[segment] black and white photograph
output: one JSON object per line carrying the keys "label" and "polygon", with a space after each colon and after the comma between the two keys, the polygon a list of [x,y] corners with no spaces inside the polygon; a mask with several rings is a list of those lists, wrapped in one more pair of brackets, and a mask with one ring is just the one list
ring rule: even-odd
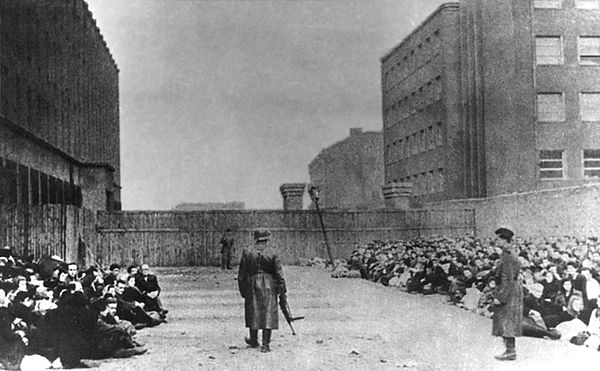
{"label": "black and white photograph", "polygon": [[600,0],[178,0],[0,0],[0,370],[38,371],[56,369],[139,370],[273,370],[541,371],[594,370],[600,365]]}

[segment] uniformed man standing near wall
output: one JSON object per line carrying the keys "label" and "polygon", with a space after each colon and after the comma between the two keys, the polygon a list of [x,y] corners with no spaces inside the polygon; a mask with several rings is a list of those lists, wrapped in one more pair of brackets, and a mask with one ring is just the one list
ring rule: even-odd
{"label": "uniformed man standing near wall", "polygon": [[232,269],[231,260],[232,260],[234,241],[232,230],[228,228],[223,236],[220,241],[222,247],[221,250],[221,269]]}
{"label": "uniformed man standing near wall", "polygon": [[494,232],[497,236],[496,245],[502,248],[502,255],[497,264],[495,269],[497,286],[494,292],[494,306],[492,335],[503,337],[506,348],[505,352],[494,357],[502,361],[516,360],[516,349],[515,338],[522,335],[523,305],[523,292],[521,283],[519,279],[521,267],[513,246],[511,241],[514,234],[512,231],[506,228],[499,228]]}
{"label": "uniformed man standing near wall", "polygon": [[271,233],[266,229],[259,229],[254,232],[255,244],[244,249],[240,262],[238,278],[239,290],[245,301],[245,325],[249,328],[250,338],[246,338],[246,342],[250,347],[257,348],[261,345],[258,342],[258,330],[262,330],[262,352],[270,352],[271,331],[278,328],[278,295],[286,294],[286,287],[283,275],[281,263],[275,248],[267,243]]}

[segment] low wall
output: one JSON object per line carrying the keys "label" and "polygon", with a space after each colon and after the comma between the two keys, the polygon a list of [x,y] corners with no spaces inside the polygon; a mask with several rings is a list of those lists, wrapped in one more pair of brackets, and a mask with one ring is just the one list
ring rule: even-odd
{"label": "low wall", "polygon": [[[142,262],[163,266],[198,265],[218,265],[220,258],[220,239],[227,228],[233,229],[236,249],[235,260],[239,259],[242,248],[252,243],[252,231],[259,227],[267,227],[272,233],[271,243],[278,247],[284,264],[296,264],[302,259],[318,256],[326,258],[327,253],[317,211],[246,210],[241,211],[203,211],[181,212],[177,211],[99,212],[97,224],[98,234],[95,255],[100,264],[105,265],[115,262],[123,264],[138,264]],[[442,235],[460,236],[473,233],[473,210],[454,210],[450,211],[436,210],[390,211],[386,210],[370,211],[325,211],[323,217],[329,243],[334,258],[348,258],[356,244],[361,244],[378,239],[408,239],[421,236]]]}
{"label": "low wall", "polygon": [[[225,229],[233,229],[237,248],[236,261],[242,247],[252,243],[252,231],[260,226],[272,230],[272,242],[279,247],[285,264],[297,264],[302,258],[328,257],[317,213],[313,210],[291,211],[271,210],[199,211],[184,212],[180,211],[96,212],[71,206],[51,205],[38,206],[0,205],[0,243],[11,246],[19,254],[33,254],[37,257],[46,254],[57,254],[69,261],[79,261],[82,265],[97,264],[104,266],[114,262],[129,264],[145,262],[155,266],[218,265],[220,257],[220,239]],[[406,239],[436,235],[459,236],[474,234],[481,237],[493,236],[493,231],[500,226],[507,226],[523,237],[575,235],[580,236],[600,236],[600,185],[583,186],[507,195],[483,199],[452,201],[428,204],[426,208],[406,211],[394,210],[350,211],[326,211],[323,216],[329,241],[334,258],[347,258],[356,245],[379,239]]]}
{"label": "low wall", "polygon": [[517,235],[525,237],[556,236],[600,236],[600,185],[587,185],[581,186],[505,195],[482,199],[459,200],[427,204],[426,208],[432,210],[442,209],[446,210],[472,208],[475,213],[475,234],[480,237],[493,236],[494,230],[501,226],[509,226]]}

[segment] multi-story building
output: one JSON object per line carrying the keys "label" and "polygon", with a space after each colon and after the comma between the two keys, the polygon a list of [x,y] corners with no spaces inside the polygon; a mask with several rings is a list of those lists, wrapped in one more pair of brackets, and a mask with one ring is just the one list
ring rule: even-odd
{"label": "multi-story building", "polygon": [[600,2],[587,0],[463,0],[441,6],[400,44],[382,58],[382,77],[385,159],[385,183],[410,182],[413,186],[413,193],[428,201],[462,198],[472,198],[597,182],[600,177]]}
{"label": "multi-story building", "polygon": [[381,187],[383,180],[383,148],[381,132],[364,132],[359,128],[352,128],[350,132],[350,136],[322,150],[309,165],[309,172],[311,183],[320,189],[319,204],[322,208],[334,209],[374,209],[384,207],[384,202]]}
{"label": "multi-story building", "polygon": [[384,157],[385,183],[409,182],[413,184],[413,194],[439,196],[447,194],[447,174],[453,174],[453,169],[447,168],[457,165],[447,159],[447,139],[460,121],[460,116],[447,107],[459,107],[458,96],[454,94],[443,94],[449,89],[457,90],[459,86],[458,24],[459,12],[458,4],[447,4],[441,6],[401,43],[381,59],[382,67]]}
{"label": "multi-story building", "polygon": [[0,203],[45,204],[73,204],[96,209],[120,209],[120,158],[118,69],[84,0],[1,0],[0,5],[0,171]]}

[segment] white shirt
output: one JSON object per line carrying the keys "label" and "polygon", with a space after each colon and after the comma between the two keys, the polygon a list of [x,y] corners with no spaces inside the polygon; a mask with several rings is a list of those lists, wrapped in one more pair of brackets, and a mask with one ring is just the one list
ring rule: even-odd
{"label": "white shirt", "polygon": [[591,279],[586,280],[586,289],[587,299],[589,300],[597,298],[600,296],[600,285],[596,279],[593,278],[589,278]]}

